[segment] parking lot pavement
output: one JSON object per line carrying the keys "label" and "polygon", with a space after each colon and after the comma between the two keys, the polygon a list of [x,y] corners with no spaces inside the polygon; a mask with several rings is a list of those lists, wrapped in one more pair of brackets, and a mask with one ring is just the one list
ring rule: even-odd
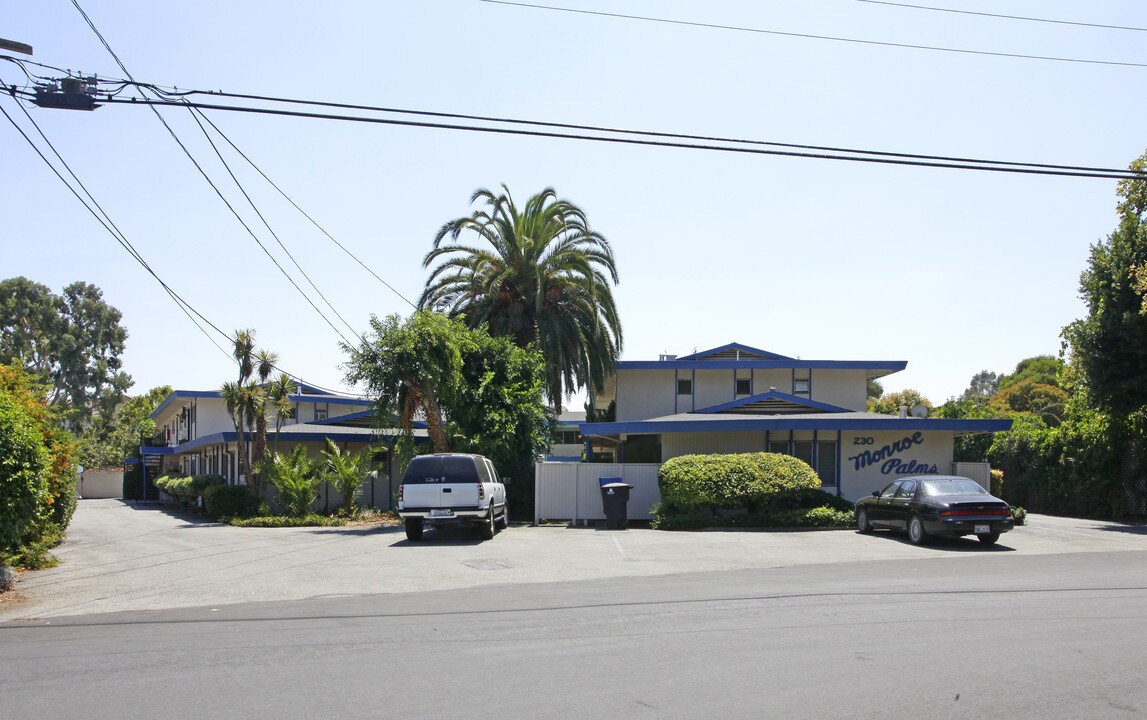
{"label": "parking lot pavement", "polygon": [[513,526],[486,543],[465,532],[428,532],[421,543],[409,543],[400,527],[244,529],[210,523],[116,500],[82,500],[65,543],[56,550],[60,567],[23,574],[17,585],[18,596],[6,596],[0,604],[0,621],[106,612],[203,606],[270,600],[298,600],[310,597],[428,591],[506,584],[564,582],[606,578],[892,560],[940,562],[957,557],[993,562],[1018,553],[1028,555],[1147,550],[1147,527],[1029,514],[1029,524],[1004,535],[997,546],[988,548],[969,538],[920,547],[910,545],[902,535],[881,532],[864,536],[851,531],[767,532],[726,531],[668,532],[640,529],[610,531],[591,528]]}

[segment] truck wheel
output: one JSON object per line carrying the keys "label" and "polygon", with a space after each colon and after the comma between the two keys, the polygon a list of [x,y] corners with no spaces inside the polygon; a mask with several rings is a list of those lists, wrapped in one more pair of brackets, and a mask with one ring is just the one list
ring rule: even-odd
{"label": "truck wheel", "polygon": [[492,504],[489,508],[487,519],[481,524],[481,537],[486,540],[490,540],[495,536],[496,530],[494,508]]}
{"label": "truck wheel", "polygon": [[404,523],[407,539],[412,542],[421,540],[423,535],[423,522],[421,518],[406,518]]}
{"label": "truck wheel", "polygon": [[509,523],[508,502],[503,503],[503,509],[502,514],[496,524],[498,529],[506,529]]}

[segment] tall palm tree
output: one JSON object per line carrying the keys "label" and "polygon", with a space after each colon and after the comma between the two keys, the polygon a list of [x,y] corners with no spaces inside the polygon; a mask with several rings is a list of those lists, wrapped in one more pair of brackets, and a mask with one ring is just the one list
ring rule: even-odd
{"label": "tall palm tree", "polygon": [[[253,354],[253,369],[258,378],[258,391],[260,396],[259,411],[254,417],[255,437],[253,444],[253,464],[257,475],[267,452],[267,415],[272,410],[267,389],[267,383],[270,376],[278,359],[276,354],[260,349]],[[257,484],[261,485],[261,479],[257,479]]]}
{"label": "tall palm tree", "polygon": [[268,410],[274,413],[275,419],[275,432],[274,443],[277,449],[279,431],[286,420],[294,417],[294,406],[291,396],[296,393],[296,382],[285,373],[281,373],[266,386],[266,390],[269,404]]}
{"label": "tall palm tree", "polygon": [[[469,216],[446,222],[435,237],[434,248],[424,257],[424,269],[435,263],[418,304],[463,317],[470,328],[486,325],[492,335],[509,335],[520,348],[535,344],[542,353],[547,370],[547,396],[557,411],[563,399],[575,389],[589,385],[592,394],[603,389],[605,380],[612,372],[622,348],[621,326],[610,285],[619,282],[611,247],[604,235],[590,229],[585,213],[549,188],[529,198],[519,211],[506,185],[500,195],[481,188],[472,195],[471,203],[481,200],[486,204]],[[458,241],[464,231],[475,233],[482,242],[471,246]]]}

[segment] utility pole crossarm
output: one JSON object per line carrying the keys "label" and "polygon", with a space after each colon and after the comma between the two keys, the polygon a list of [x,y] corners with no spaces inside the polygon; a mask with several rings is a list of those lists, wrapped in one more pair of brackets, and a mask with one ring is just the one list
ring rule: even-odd
{"label": "utility pole crossarm", "polygon": [[0,49],[16,52],[28,55],[33,55],[33,47],[27,44],[0,38]]}

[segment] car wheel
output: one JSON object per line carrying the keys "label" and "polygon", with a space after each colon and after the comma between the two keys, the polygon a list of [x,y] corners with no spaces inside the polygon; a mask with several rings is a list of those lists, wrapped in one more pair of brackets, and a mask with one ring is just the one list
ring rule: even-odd
{"label": "car wheel", "polygon": [[1000,534],[998,533],[990,533],[977,536],[980,542],[986,545],[993,545],[999,540]]}
{"label": "car wheel", "polygon": [[918,515],[912,515],[909,520],[908,525],[908,536],[911,543],[918,545],[925,544],[928,540],[928,535],[924,528],[922,521]]}
{"label": "car wheel", "polygon": [[495,535],[496,529],[494,509],[491,504],[486,520],[481,524],[481,537],[486,540],[491,540]]}
{"label": "car wheel", "polygon": [[409,541],[421,541],[423,534],[424,526],[421,518],[409,518],[404,521],[406,536]]}
{"label": "car wheel", "polygon": [[873,528],[869,522],[866,509],[862,508],[856,510],[856,521],[858,532],[865,534],[872,532]]}
{"label": "car wheel", "polygon": [[499,520],[497,522],[497,529],[507,529],[509,522],[508,505],[508,501],[503,503],[503,510]]}

